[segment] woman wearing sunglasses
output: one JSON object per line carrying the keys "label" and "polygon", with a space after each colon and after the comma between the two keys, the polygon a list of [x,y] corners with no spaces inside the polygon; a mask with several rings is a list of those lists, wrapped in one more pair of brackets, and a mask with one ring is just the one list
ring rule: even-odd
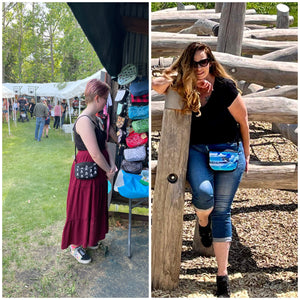
{"label": "woman wearing sunglasses", "polygon": [[[230,243],[232,239],[231,205],[244,171],[248,171],[248,167],[250,155],[248,118],[246,107],[234,81],[215,58],[210,48],[204,44],[193,42],[182,53],[180,57],[167,69],[163,72],[163,76],[152,80],[152,88],[159,93],[165,93],[169,87],[177,91],[182,97],[184,104],[184,111],[192,111],[192,117],[187,177],[192,189],[192,200],[199,222],[199,234],[204,248],[213,245],[218,267],[217,276],[217,289],[216,296],[221,297],[230,297],[229,281],[227,270]],[[209,152],[214,151],[235,151],[238,159],[237,167],[232,171],[214,171],[209,164]]]}

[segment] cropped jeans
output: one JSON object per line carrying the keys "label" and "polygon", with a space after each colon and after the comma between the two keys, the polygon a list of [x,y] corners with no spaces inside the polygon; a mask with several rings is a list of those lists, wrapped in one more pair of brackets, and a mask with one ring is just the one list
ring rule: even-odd
{"label": "cropped jeans", "polygon": [[[213,207],[213,210],[211,214],[212,226],[212,234],[214,242],[230,242],[232,238],[231,209],[232,202],[241,180],[246,164],[242,142],[241,141],[237,147],[237,143],[207,144],[190,145],[189,154],[187,177],[192,189],[192,202],[196,209],[207,210]],[[239,159],[237,168],[233,171],[213,171],[209,165],[209,151],[223,151],[227,149],[236,150],[238,146]]]}

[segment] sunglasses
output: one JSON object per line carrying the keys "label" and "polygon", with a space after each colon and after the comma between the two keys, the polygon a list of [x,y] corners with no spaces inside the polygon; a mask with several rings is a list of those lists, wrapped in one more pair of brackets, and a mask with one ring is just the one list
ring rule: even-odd
{"label": "sunglasses", "polygon": [[208,58],[198,61],[193,61],[193,66],[194,68],[198,68],[199,66],[202,67],[206,67],[210,61],[210,58]]}

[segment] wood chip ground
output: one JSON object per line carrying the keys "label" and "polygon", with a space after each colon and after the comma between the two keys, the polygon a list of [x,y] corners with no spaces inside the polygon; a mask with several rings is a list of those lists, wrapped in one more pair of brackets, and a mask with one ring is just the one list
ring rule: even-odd
{"label": "wood chip ground", "polygon": [[[231,284],[232,298],[275,298],[280,297],[298,298],[298,199],[296,191],[283,191],[272,189],[238,189],[232,208],[233,240],[231,247],[228,270]],[[187,297],[192,298],[210,298],[214,297],[217,266],[215,258],[199,257],[192,249],[192,245],[195,222],[195,215],[191,203],[191,194],[186,192],[184,214],[183,239],[179,286],[174,291],[152,290],[152,297],[175,298]],[[270,123],[258,122],[250,122],[251,146],[251,161],[298,162],[298,151],[297,146],[277,133],[272,132]],[[156,160],[160,137],[160,132],[152,132],[152,159]]]}

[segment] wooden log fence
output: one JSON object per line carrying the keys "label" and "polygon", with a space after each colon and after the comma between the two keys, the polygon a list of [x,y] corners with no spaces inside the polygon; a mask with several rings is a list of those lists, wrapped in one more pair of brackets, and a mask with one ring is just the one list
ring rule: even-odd
{"label": "wooden log fence", "polygon": [[258,59],[273,61],[295,62],[298,62],[298,46],[293,46],[291,47],[279,50],[260,56],[253,56],[253,58]]}
{"label": "wooden log fence", "polygon": [[[243,35],[244,38],[249,38],[262,40],[281,41],[298,41],[298,28],[281,29],[273,28],[266,29],[252,30],[251,31],[249,27],[245,27]],[[197,21],[191,26],[178,32],[181,34],[209,35],[216,36],[218,35],[219,27],[219,23],[205,18],[202,18]]]}
{"label": "wooden log fence", "polygon": [[205,35],[209,35],[218,36],[219,28],[219,23],[205,18],[200,18],[202,19],[199,19],[190,27],[182,29],[179,33],[182,34],[190,34]]}
{"label": "wooden log fence", "polygon": [[[195,11],[174,11],[170,13],[151,14],[152,26],[152,31],[163,31],[178,32],[183,29],[192,26],[198,19],[205,18],[219,23],[220,21],[221,13],[203,13],[200,9]],[[254,14],[252,15],[246,14],[245,19],[245,26],[252,25],[257,25],[276,26],[277,20],[277,15],[270,15]],[[289,16],[289,26],[293,23],[294,19],[292,16]]]}
{"label": "wooden log fence", "polygon": [[[298,167],[297,163],[289,163],[267,162],[260,162],[250,161],[249,169],[248,173],[244,174],[241,182],[239,188],[256,188],[290,190],[297,190],[298,174]],[[153,160],[151,163],[151,187],[154,188],[155,187],[157,168],[157,161]],[[191,191],[190,184],[186,181],[185,187],[186,191]]]}
{"label": "wooden log fence", "polygon": [[[264,97],[283,97],[293,99],[298,99],[298,87],[295,85],[290,85],[285,86],[279,86],[275,88],[265,90],[251,93],[252,94],[243,95],[243,98],[248,97],[252,98],[255,97],[261,98]],[[152,90],[151,93],[151,102],[164,101],[165,101],[165,95],[163,94],[159,94],[156,92]]]}
{"label": "wooden log fence", "polygon": [[[179,56],[183,50],[189,43],[196,42],[204,43],[208,45],[212,50],[212,51],[216,51],[218,38],[211,36],[197,36],[193,35],[189,36],[181,36],[181,34],[151,32],[152,43],[151,52],[153,58],[157,57],[166,56]],[[298,43],[295,41],[267,41],[269,42],[261,41],[256,39],[244,38],[242,45],[242,54],[247,55],[262,55],[279,50],[287,48],[293,46],[297,46]]]}
{"label": "wooden log fence", "polygon": [[[257,121],[274,122],[292,124],[296,124],[298,120],[298,101],[282,97],[251,97],[251,94],[243,98],[247,107],[249,121]],[[159,101],[157,102],[152,102],[151,109],[151,123],[152,131],[156,131],[161,129],[162,125],[162,121],[164,106],[164,102]]]}
{"label": "wooden log fence", "polygon": [[246,95],[242,96],[245,98],[246,97],[254,98],[252,97],[260,97],[258,98],[265,97],[283,97],[293,99],[298,99],[298,87],[295,85],[288,85],[286,86],[278,86],[278,87],[262,91],[260,91]]}
{"label": "wooden log fence", "polygon": [[280,29],[273,28],[271,29],[250,30],[248,30],[244,31],[244,38],[249,38],[262,40],[281,41],[297,41],[298,39],[298,28]]}
{"label": "wooden log fence", "polygon": [[213,52],[216,58],[227,70],[236,80],[245,80],[246,82],[259,84],[260,85],[271,88],[277,86],[279,82],[282,85],[298,85],[297,75],[298,77],[298,64],[291,62],[275,62],[250,58],[236,56],[225,53]]}
{"label": "wooden log fence", "polygon": [[[191,11],[191,10],[197,13],[199,13],[200,10],[202,15],[203,13],[204,15],[209,14],[221,13],[221,9],[220,11],[215,11],[220,9],[218,9],[218,3],[216,2],[215,7],[215,9],[210,9],[196,10],[196,7],[192,5],[189,5],[185,6],[185,10]],[[151,19],[152,17],[152,16],[156,16],[163,15],[167,13],[173,13],[177,11],[177,8],[173,7],[175,8],[169,8],[161,10],[155,11],[156,12],[151,12]],[[247,9],[246,11],[246,15],[253,15],[257,14],[256,10],[254,9]]]}
{"label": "wooden log fence", "polygon": [[[218,25],[222,14],[211,11],[166,11],[152,14],[152,58],[151,65],[156,66],[158,70],[166,67],[172,63],[171,59],[167,61],[161,57],[170,56],[178,56],[188,43],[197,41],[208,44],[212,49],[216,58],[236,80],[256,85],[252,90],[256,91],[262,88],[273,88],[267,91],[255,92],[243,97],[248,111],[249,121],[262,121],[274,123],[283,123],[291,128],[287,134],[293,140],[297,135],[298,108],[297,81],[298,67],[297,63],[285,61],[289,60],[298,61],[294,57],[297,52],[297,30],[284,29],[253,31],[244,30],[244,37],[242,41],[242,54],[250,56],[261,55],[257,58],[242,57],[215,51],[217,46],[217,38],[213,36],[196,36],[187,32],[215,35],[220,34]],[[191,116],[180,113],[179,96],[169,88],[168,96],[155,94],[152,90],[151,121],[152,131],[161,130],[161,137],[158,155],[158,161],[151,161],[151,185],[154,190],[152,218],[152,288],[173,289],[178,286],[181,254],[182,222],[184,191],[191,189],[185,178],[190,130]],[[251,160],[248,173],[244,174],[240,188],[264,188],[297,190],[297,163],[286,163],[260,162]],[[264,28],[270,26],[285,27],[279,24],[279,15],[253,15],[245,14],[245,26],[250,28]],[[203,253],[196,224],[192,249],[205,255],[214,255],[212,249]],[[292,24],[293,18],[285,14],[284,18],[288,25]],[[284,56],[279,52],[283,49],[290,54]],[[191,31],[193,25],[198,27],[197,31]],[[274,59],[284,59],[284,62],[278,61],[274,64]],[[227,15],[225,23],[233,16]],[[275,89],[279,84],[285,86],[279,89]],[[189,30],[183,30],[190,26]]]}

